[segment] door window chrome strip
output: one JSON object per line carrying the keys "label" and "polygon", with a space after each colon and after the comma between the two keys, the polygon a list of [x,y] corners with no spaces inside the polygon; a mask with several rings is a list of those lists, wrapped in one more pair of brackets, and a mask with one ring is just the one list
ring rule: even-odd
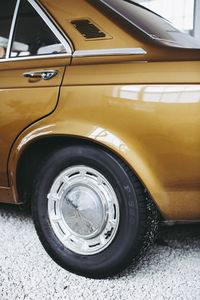
{"label": "door window chrome strip", "polygon": [[59,54],[49,54],[45,55],[29,56],[18,57],[14,57],[7,59],[0,59],[0,62],[19,61],[32,60],[38,59],[36,60],[40,59],[55,58],[65,57],[66,58],[71,57],[71,54],[67,53],[61,53]]}
{"label": "door window chrome strip", "polygon": [[70,46],[66,39],[64,37],[52,22],[46,14],[39,5],[33,0],[27,0],[37,12],[39,15],[44,21],[51,30],[53,33],[60,41],[65,48],[67,53],[71,55],[72,51]]}
{"label": "door window chrome strip", "polygon": [[12,40],[15,28],[16,21],[19,7],[20,3],[21,0],[17,0],[14,12],[12,21],[9,35],[8,43],[6,53],[6,60],[10,59],[9,58],[10,53],[12,44]]}
{"label": "door window chrome strip", "polygon": [[148,53],[143,49],[141,48],[115,48],[113,49],[105,49],[87,50],[79,50],[74,52],[73,55],[74,58],[81,57],[101,56],[112,56],[131,55],[144,55]]}

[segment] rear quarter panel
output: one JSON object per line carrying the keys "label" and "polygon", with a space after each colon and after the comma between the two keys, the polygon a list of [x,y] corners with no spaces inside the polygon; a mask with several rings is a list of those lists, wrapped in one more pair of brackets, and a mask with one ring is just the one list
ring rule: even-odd
{"label": "rear quarter panel", "polygon": [[183,219],[189,220],[200,219],[200,136],[199,132],[200,124],[200,89],[199,78],[200,62],[153,63],[112,64],[80,66],[75,64],[69,67],[66,73],[61,91],[59,104],[56,111],[52,115],[29,128],[28,137],[27,132],[22,135],[21,139],[15,147],[16,152],[15,157],[11,157],[10,169],[14,169],[15,162],[25,144],[36,138],[36,133],[41,136],[58,134],[62,135],[83,137],[105,145],[124,159],[137,174],[149,191],[165,219],[170,219],[174,220]]}

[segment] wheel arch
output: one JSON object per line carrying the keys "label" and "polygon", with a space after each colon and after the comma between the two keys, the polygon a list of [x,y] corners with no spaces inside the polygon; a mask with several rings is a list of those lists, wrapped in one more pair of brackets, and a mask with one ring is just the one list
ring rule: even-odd
{"label": "wheel arch", "polygon": [[[16,198],[18,203],[22,203],[29,202],[31,197],[33,181],[38,169],[40,165],[51,153],[60,148],[68,145],[77,144],[96,146],[110,152],[115,155],[119,157],[126,163],[137,176],[143,185],[149,192],[151,194],[148,188],[145,184],[140,176],[134,168],[132,164],[120,153],[114,149],[110,146],[98,141],[84,137],[79,136],[63,135],[56,135],[50,136],[46,136],[35,139],[27,144],[22,150],[16,165],[15,176],[15,188]],[[159,210],[159,207],[154,198],[154,201]]]}
{"label": "wheel arch", "polygon": [[79,136],[61,135],[56,135],[52,136],[46,136],[32,141],[28,143],[21,152],[21,154],[17,162],[16,167],[15,175],[17,194],[18,192],[18,202],[23,202],[27,201],[23,198],[27,195],[22,195],[23,193],[21,187],[26,186],[27,180],[31,179],[32,181],[38,169],[40,164],[52,153],[58,149],[65,147],[69,145],[85,145],[98,146],[98,147],[111,152],[119,157],[127,164],[128,164],[121,155],[112,149],[105,145],[94,140]]}

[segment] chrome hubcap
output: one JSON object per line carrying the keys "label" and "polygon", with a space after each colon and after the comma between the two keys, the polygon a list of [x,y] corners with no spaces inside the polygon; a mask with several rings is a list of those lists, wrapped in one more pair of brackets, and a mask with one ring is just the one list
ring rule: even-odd
{"label": "chrome hubcap", "polygon": [[62,212],[64,219],[66,223],[74,234],[87,237],[91,235],[93,236],[98,229],[102,227],[105,218],[102,204],[100,199],[95,191],[90,188],[83,186],[79,185],[81,186],[76,186],[69,190],[64,198],[62,208]]}
{"label": "chrome hubcap", "polygon": [[57,237],[64,246],[74,252],[79,254],[90,255],[98,253],[107,248],[114,238],[118,229],[119,221],[119,207],[116,195],[111,185],[103,175],[94,169],[86,166],[74,166],[66,169],[55,179],[48,195],[48,207],[49,219],[54,232]]}

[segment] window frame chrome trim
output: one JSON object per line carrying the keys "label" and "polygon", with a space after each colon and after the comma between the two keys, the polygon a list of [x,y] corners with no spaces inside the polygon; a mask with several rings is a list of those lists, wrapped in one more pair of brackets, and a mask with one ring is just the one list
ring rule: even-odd
{"label": "window frame chrome trim", "polygon": [[87,57],[102,56],[113,56],[132,55],[146,55],[147,53],[144,49],[140,48],[115,48],[111,49],[104,49],[86,50],[78,50],[73,53],[73,58]]}
{"label": "window frame chrome trim", "polygon": [[17,17],[21,0],[17,0],[16,2],[16,6],[15,7],[12,21],[8,40],[8,44],[5,58],[0,59],[0,63],[12,61],[20,61],[50,58],[54,58],[65,57],[67,58],[72,56],[72,49],[69,42],[67,40],[64,36],[59,30],[56,25],[47,15],[40,6],[35,0],[27,0],[30,4],[35,10],[49,28],[58,39],[67,51],[66,53],[50,54],[29,56],[15,57],[10,57],[12,42],[17,19]]}
{"label": "window frame chrome trim", "polygon": [[6,53],[5,59],[7,59],[8,60],[10,55],[12,43],[12,40],[15,28],[16,21],[18,13],[18,11],[21,0],[17,0],[16,3],[13,16],[11,26],[9,35],[7,48]]}

